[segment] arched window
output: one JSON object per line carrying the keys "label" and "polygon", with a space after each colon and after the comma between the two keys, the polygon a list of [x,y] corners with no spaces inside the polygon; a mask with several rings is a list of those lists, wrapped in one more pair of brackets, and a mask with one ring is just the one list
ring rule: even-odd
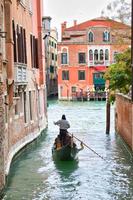
{"label": "arched window", "polygon": [[92,32],[90,31],[88,35],[89,42],[93,42],[94,40],[94,36]]}
{"label": "arched window", "polygon": [[106,31],[104,32],[103,33],[103,41],[105,42],[109,42],[110,40],[110,32]]}
{"label": "arched window", "polygon": [[100,53],[100,60],[102,61],[104,58],[103,50],[101,48]]}
{"label": "arched window", "polygon": [[105,51],[105,60],[109,60],[109,50],[107,48]]}
{"label": "arched window", "polygon": [[64,47],[61,49],[61,64],[68,64],[68,49]]}
{"label": "arched window", "polygon": [[94,52],[94,60],[97,61],[98,59],[98,52],[97,48]]}
{"label": "arched window", "polygon": [[93,59],[93,51],[91,50],[89,50],[89,60],[92,61]]}

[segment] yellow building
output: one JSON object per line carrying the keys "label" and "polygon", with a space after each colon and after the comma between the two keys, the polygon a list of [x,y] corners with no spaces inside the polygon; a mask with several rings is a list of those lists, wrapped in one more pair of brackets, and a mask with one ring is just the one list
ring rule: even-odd
{"label": "yellow building", "polygon": [[56,95],[57,95],[58,91],[57,80],[58,79],[57,74],[57,43],[58,35],[57,30],[56,28],[52,28],[50,27],[51,17],[47,16],[49,17],[43,17],[43,32],[44,36],[45,50],[45,57],[46,75],[46,82],[47,92],[47,96]]}

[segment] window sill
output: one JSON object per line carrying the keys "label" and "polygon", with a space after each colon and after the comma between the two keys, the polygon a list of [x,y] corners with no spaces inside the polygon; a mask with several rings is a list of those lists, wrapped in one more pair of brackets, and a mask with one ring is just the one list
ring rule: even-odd
{"label": "window sill", "polygon": [[88,63],[77,63],[80,65],[86,65]]}

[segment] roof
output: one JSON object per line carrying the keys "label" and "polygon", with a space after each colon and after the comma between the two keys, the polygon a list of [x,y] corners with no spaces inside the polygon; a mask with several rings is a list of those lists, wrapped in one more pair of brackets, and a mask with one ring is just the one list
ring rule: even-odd
{"label": "roof", "polygon": [[85,30],[89,27],[96,27],[101,26],[115,28],[117,28],[126,29],[131,27],[127,25],[122,23],[122,22],[115,21],[111,19],[103,17],[99,17],[91,20],[89,20],[84,22],[71,27],[65,29],[65,31],[78,31],[82,30],[81,31]]}

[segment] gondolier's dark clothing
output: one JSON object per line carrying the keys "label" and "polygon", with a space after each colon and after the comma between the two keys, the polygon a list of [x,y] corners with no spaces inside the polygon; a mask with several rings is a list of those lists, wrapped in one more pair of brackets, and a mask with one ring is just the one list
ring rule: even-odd
{"label": "gondolier's dark clothing", "polygon": [[59,126],[60,130],[60,139],[62,142],[63,144],[66,136],[67,130],[69,127],[70,129],[70,125],[68,121],[63,119],[62,119],[60,120],[59,120],[56,122],[54,124]]}

